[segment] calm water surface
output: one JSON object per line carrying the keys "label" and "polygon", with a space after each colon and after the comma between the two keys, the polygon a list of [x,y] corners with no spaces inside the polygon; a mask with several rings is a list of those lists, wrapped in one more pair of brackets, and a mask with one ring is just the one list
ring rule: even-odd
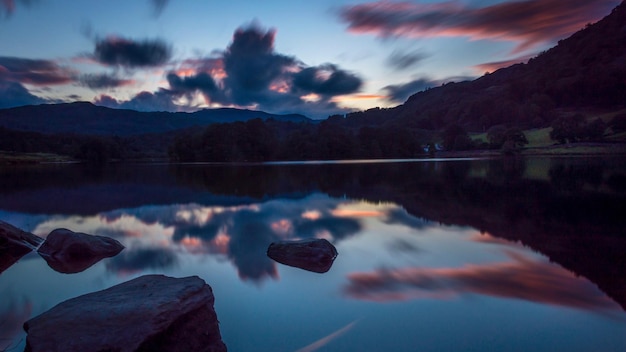
{"label": "calm water surface", "polygon": [[[56,227],[116,238],[127,247],[116,257],[106,259],[77,274],[60,274],[33,252],[0,274],[0,348],[23,349],[22,323],[65,300],[114,285],[145,274],[158,273],[176,277],[198,275],[213,288],[222,337],[231,351],[626,351],[626,271],[625,254],[626,165],[623,159],[543,159],[424,161],[382,163],[255,165],[116,165],[100,168],[83,165],[55,165],[1,169],[0,174],[0,219],[43,237]],[[340,253],[329,272],[320,274],[278,264],[265,255],[272,240],[326,237]]]}

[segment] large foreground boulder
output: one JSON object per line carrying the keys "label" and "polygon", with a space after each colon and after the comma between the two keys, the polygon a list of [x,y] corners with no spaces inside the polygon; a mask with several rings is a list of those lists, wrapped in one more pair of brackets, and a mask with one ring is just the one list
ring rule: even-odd
{"label": "large foreground boulder", "polygon": [[43,239],[33,234],[21,230],[5,222],[0,221],[0,274],[16,262],[22,257],[32,251],[40,245]]}
{"label": "large foreground boulder", "polygon": [[63,273],[75,273],[83,271],[104,258],[115,256],[123,250],[124,246],[114,239],[102,236],[91,235],[75,232],[65,229],[56,229],[50,233],[43,244],[39,247],[38,252],[54,270]]}
{"label": "large foreground boulder", "polygon": [[23,327],[27,334],[25,352],[52,352],[117,351],[121,352],[140,351],[180,351],[217,352],[226,351],[226,347],[221,339],[217,317],[213,307],[214,299],[211,287],[198,277],[174,278],[158,275],[146,275],[101,291],[80,296],[63,302],[44,313],[26,322]]}
{"label": "large foreground boulder", "polygon": [[296,267],[306,270],[319,273],[325,273],[330,269],[337,255],[337,250],[330,242],[324,239],[304,239],[306,240],[274,242],[270,244],[267,251],[267,255],[274,260],[278,262],[289,266]]}

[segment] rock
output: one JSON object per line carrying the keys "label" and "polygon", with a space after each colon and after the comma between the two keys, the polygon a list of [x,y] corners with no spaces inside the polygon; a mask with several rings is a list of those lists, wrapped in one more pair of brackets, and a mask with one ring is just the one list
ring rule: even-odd
{"label": "rock", "polygon": [[319,273],[325,273],[330,269],[337,255],[337,250],[330,242],[324,239],[304,239],[306,240],[275,242],[271,243],[267,251],[267,255],[274,260],[285,265],[296,267],[306,270]]}
{"label": "rock", "polygon": [[32,251],[43,242],[43,239],[33,234],[21,230],[5,222],[0,221],[0,274],[7,269],[25,255]]}
{"label": "rock", "polygon": [[98,236],[75,232],[65,229],[56,229],[50,233],[43,244],[39,247],[38,252],[47,262],[50,267],[56,271],[63,273],[75,273],[83,271],[97,262],[104,258],[115,256],[125,247],[114,239],[102,236]]}
{"label": "rock", "polygon": [[26,322],[23,329],[27,332],[25,352],[48,352],[117,351],[121,352],[140,351],[184,351],[217,352],[226,351],[226,347],[221,339],[217,317],[213,307],[214,299],[211,287],[198,277],[174,278],[158,275],[146,275],[101,291],[80,296],[61,303],[44,313]]}

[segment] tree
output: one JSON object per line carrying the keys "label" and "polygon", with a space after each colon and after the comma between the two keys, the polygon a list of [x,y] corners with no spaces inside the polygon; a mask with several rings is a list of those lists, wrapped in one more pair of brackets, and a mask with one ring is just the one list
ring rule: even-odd
{"label": "tree", "polygon": [[563,116],[558,118],[553,121],[551,125],[552,129],[550,132],[550,138],[562,144],[575,142],[579,140],[580,132],[582,126],[583,126],[585,118],[582,114],[576,114],[572,116]]}
{"label": "tree", "polygon": [[525,135],[521,129],[517,127],[513,127],[508,129],[505,132],[505,143],[509,142],[512,143],[513,147],[516,149],[520,148],[529,143]]}
{"label": "tree", "polygon": [[461,126],[456,124],[452,124],[445,128],[442,134],[444,147],[447,150],[467,150],[472,148],[472,142],[466,130]]}
{"label": "tree", "polygon": [[507,130],[504,125],[496,125],[489,128],[487,132],[487,139],[489,144],[492,148],[497,149],[501,148],[504,143],[506,139],[505,134]]}

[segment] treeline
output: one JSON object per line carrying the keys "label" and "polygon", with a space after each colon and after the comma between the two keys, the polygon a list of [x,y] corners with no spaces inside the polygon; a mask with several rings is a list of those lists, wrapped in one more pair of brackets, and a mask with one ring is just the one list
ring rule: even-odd
{"label": "treeline", "polygon": [[20,131],[0,127],[0,150],[21,153],[50,153],[67,156],[79,160],[100,163],[118,160],[156,158],[162,158],[166,156],[167,147],[172,139],[168,134],[158,135],[147,135],[128,137],[80,135],[76,134],[48,134]]}
{"label": "treeline", "polygon": [[176,136],[168,151],[171,160],[187,162],[200,161],[227,162],[248,162],[285,160],[328,160],[374,158],[410,158],[422,156],[426,153],[423,148],[433,136],[432,132],[401,129],[363,127],[351,129],[342,127],[337,116],[316,124],[284,122],[269,120],[265,122],[259,119],[227,124],[214,124],[201,131],[187,131]]}

